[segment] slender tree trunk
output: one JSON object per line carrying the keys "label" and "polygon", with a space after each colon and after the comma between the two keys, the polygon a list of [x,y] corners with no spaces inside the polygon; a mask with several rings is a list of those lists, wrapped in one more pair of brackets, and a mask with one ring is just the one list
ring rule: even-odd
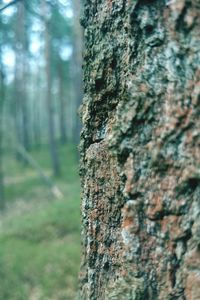
{"label": "slender tree trunk", "polygon": [[73,79],[72,79],[74,91],[75,103],[75,115],[76,115],[74,127],[74,132],[73,134],[74,138],[74,142],[78,144],[80,139],[80,134],[81,126],[80,119],[78,114],[78,110],[82,102],[83,96],[82,70],[82,61],[83,39],[83,31],[80,24],[81,4],[79,0],[74,0],[73,2],[72,0],[74,15],[74,29],[73,44],[72,67]]}
{"label": "slender tree trunk", "polygon": [[34,105],[35,100],[35,96],[34,94],[33,105],[33,112],[34,110],[33,119],[33,137],[35,145],[36,145],[39,147],[41,146],[42,140],[42,128],[41,124],[42,112],[42,105],[41,105],[43,98],[42,100],[43,93],[41,85],[42,76],[41,75],[41,70],[39,70],[37,75],[36,76],[35,80],[33,80],[33,91],[37,85],[36,98],[38,102],[38,106]]}
{"label": "slender tree trunk", "polygon": [[[48,119],[49,142],[50,151],[52,163],[53,172],[55,176],[59,176],[60,172],[60,167],[55,138],[55,130],[54,117],[53,104],[52,93],[51,89],[52,85],[51,64],[51,44],[49,30],[49,22],[46,18],[45,25],[45,49],[46,69],[46,75],[47,85],[46,100]],[[47,5],[44,1],[44,12],[46,12],[46,5]]]}
{"label": "slender tree trunk", "polygon": [[[27,71],[28,65],[27,57],[28,43],[26,33],[25,15],[25,11],[24,4],[20,2],[17,5],[17,10],[15,26],[15,43],[14,48],[16,56],[15,67],[14,87],[13,100],[13,109],[14,125],[16,133],[16,136],[18,143],[22,144],[27,151],[30,147],[29,129],[28,118],[28,107],[27,109],[28,102],[27,83],[28,69]],[[26,163],[23,159],[19,153],[16,154],[17,159]]]}
{"label": "slender tree trunk", "polygon": [[85,13],[82,23],[85,28],[86,47],[84,72],[85,90],[85,99],[82,109],[81,172],[82,180],[83,252],[82,267],[80,277],[81,286],[80,299],[105,300],[113,299],[120,300],[196,300],[200,299],[200,84],[200,46],[199,39],[200,17],[200,4],[198,0],[165,1],[161,0],[137,0],[133,1],[115,0],[90,1],[85,0]]}
{"label": "slender tree trunk", "polygon": [[22,71],[22,78],[21,87],[22,107],[21,106],[22,114],[22,128],[23,144],[25,149],[28,150],[30,149],[29,125],[28,118],[29,120],[28,101],[28,95],[27,88],[29,72],[28,71],[28,61],[27,57],[28,51],[28,39],[26,29],[26,15],[25,8],[23,3],[19,3],[20,6],[19,15],[21,23],[20,25],[21,31],[20,36],[21,34],[22,48],[22,62],[21,60],[22,66],[21,65]]}
{"label": "slender tree trunk", "polygon": [[19,82],[20,87],[21,115],[22,119],[21,120],[21,128],[22,132],[21,134],[22,138],[22,142],[26,150],[29,150],[30,146],[29,130],[28,115],[28,102],[27,85],[28,69],[27,71],[28,65],[27,54],[28,46],[28,42],[26,30],[26,17],[24,3],[18,3],[18,38],[21,45],[20,54],[20,59],[17,63],[21,65],[20,68],[20,73],[21,71]]}
{"label": "slender tree trunk", "polygon": [[19,10],[16,17],[15,32],[15,43],[14,48],[16,60],[15,58],[14,82],[13,97],[13,108],[12,106],[13,111],[14,127],[16,135],[16,137],[19,143],[22,143],[21,124],[21,94],[20,90],[21,90],[20,84],[21,70],[21,55],[20,32],[19,28],[21,27],[20,23]]}
{"label": "slender tree trunk", "polygon": [[63,74],[62,65],[62,61],[59,61],[58,65],[59,81],[58,80],[59,88],[59,116],[60,134],[60,138],[61,144],[65,144],[67,142],[66,125],[67,122],[66,117],[66,107],[64,91],[63,80]]}
{"label": "slender tree trunk", "polygon": [[1,46],[0,47],[0,210],[3,210],[5,207],[4,185],[3,174],[3,148],[2,144],[3,138],[3,105],[5,97],[5,93],[4,76],[4,70],[3,70]]}

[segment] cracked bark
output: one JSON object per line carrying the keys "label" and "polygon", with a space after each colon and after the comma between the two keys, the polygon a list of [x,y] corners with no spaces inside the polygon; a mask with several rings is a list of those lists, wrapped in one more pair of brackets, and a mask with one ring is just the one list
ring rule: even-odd
{"label": "cracked bark", "polygon": [[82,24],[85,28],[85,44],[86,48],[84,69],[85,95],[82,107],[81,161],[82,195],[83,253],[80,277],[80,299],[159,300],[171,299],[186,300],[200,300],[200,135],[200,46],[199,39],[200,17],[200,5],[198,0],[156,1],[145,1],[106,0],[92,1],[86,0]]}

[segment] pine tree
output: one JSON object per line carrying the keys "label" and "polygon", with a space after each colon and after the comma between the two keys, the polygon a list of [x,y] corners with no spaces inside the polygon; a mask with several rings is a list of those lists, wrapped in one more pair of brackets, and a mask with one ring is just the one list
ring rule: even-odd
{"label": "pine tree", "polygon": [[176,299],[198,300],[200,293],[200,229],[200,91],[199,87],[200,77],[200,46],[199,39],[200,17],[200,5],[198,0],[171,1],[141,0],[128,1],[120,0],[112,0],[92,1],[86,0],[82,23],[85,28],[85,41],[86,49],[84,67],[85,96],[82,111],[83,126],[81,144],[82,207],[83,237],[83,257],[80,278],[81,284],[80,299],[155,300]]}

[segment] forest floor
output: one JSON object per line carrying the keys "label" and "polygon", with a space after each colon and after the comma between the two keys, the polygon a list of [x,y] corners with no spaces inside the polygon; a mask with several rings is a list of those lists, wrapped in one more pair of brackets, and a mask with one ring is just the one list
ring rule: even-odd
{"label": "forest floor", "polygon": [[[78,165],[76,159],[76,151],[74,146],[62,146],[59,150],[59,154],[62,167],[62,176],[57,179],[53,179],[64,195],[64,199],[55,199],[51,194],[48,187],[42,182],[37,173],[29,165],[25,166],[16,161],[10,154],[6,154],[4,161],[5,177],[5,188],[7,207],[4,213],[0,215],[0,299],[5,300],[69,300],[74,299],[77,289],[77,281],[80,262],[80,190],[78,174]],[[40,165],[47,175],[51,175],[51,167],[49,155],[47,147],[43,147],[30,153]]]}

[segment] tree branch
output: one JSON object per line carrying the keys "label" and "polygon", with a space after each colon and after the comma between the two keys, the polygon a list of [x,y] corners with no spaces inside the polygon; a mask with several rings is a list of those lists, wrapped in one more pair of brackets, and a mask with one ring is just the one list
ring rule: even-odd
{"label": "tree branch", "polygon": [[34,10],[31,9],[27,1],[24,1],[25,8],[30,14],[39,19],[42,21],[44,21],[44,16],[43,16]]}
{"label": "tree branch", "polygon": [[1,8],[0,7],[0,12],[4,11],[4,10],[12,5],[16,4],[18,2],[22,0],[14,0],[12,1]]}

